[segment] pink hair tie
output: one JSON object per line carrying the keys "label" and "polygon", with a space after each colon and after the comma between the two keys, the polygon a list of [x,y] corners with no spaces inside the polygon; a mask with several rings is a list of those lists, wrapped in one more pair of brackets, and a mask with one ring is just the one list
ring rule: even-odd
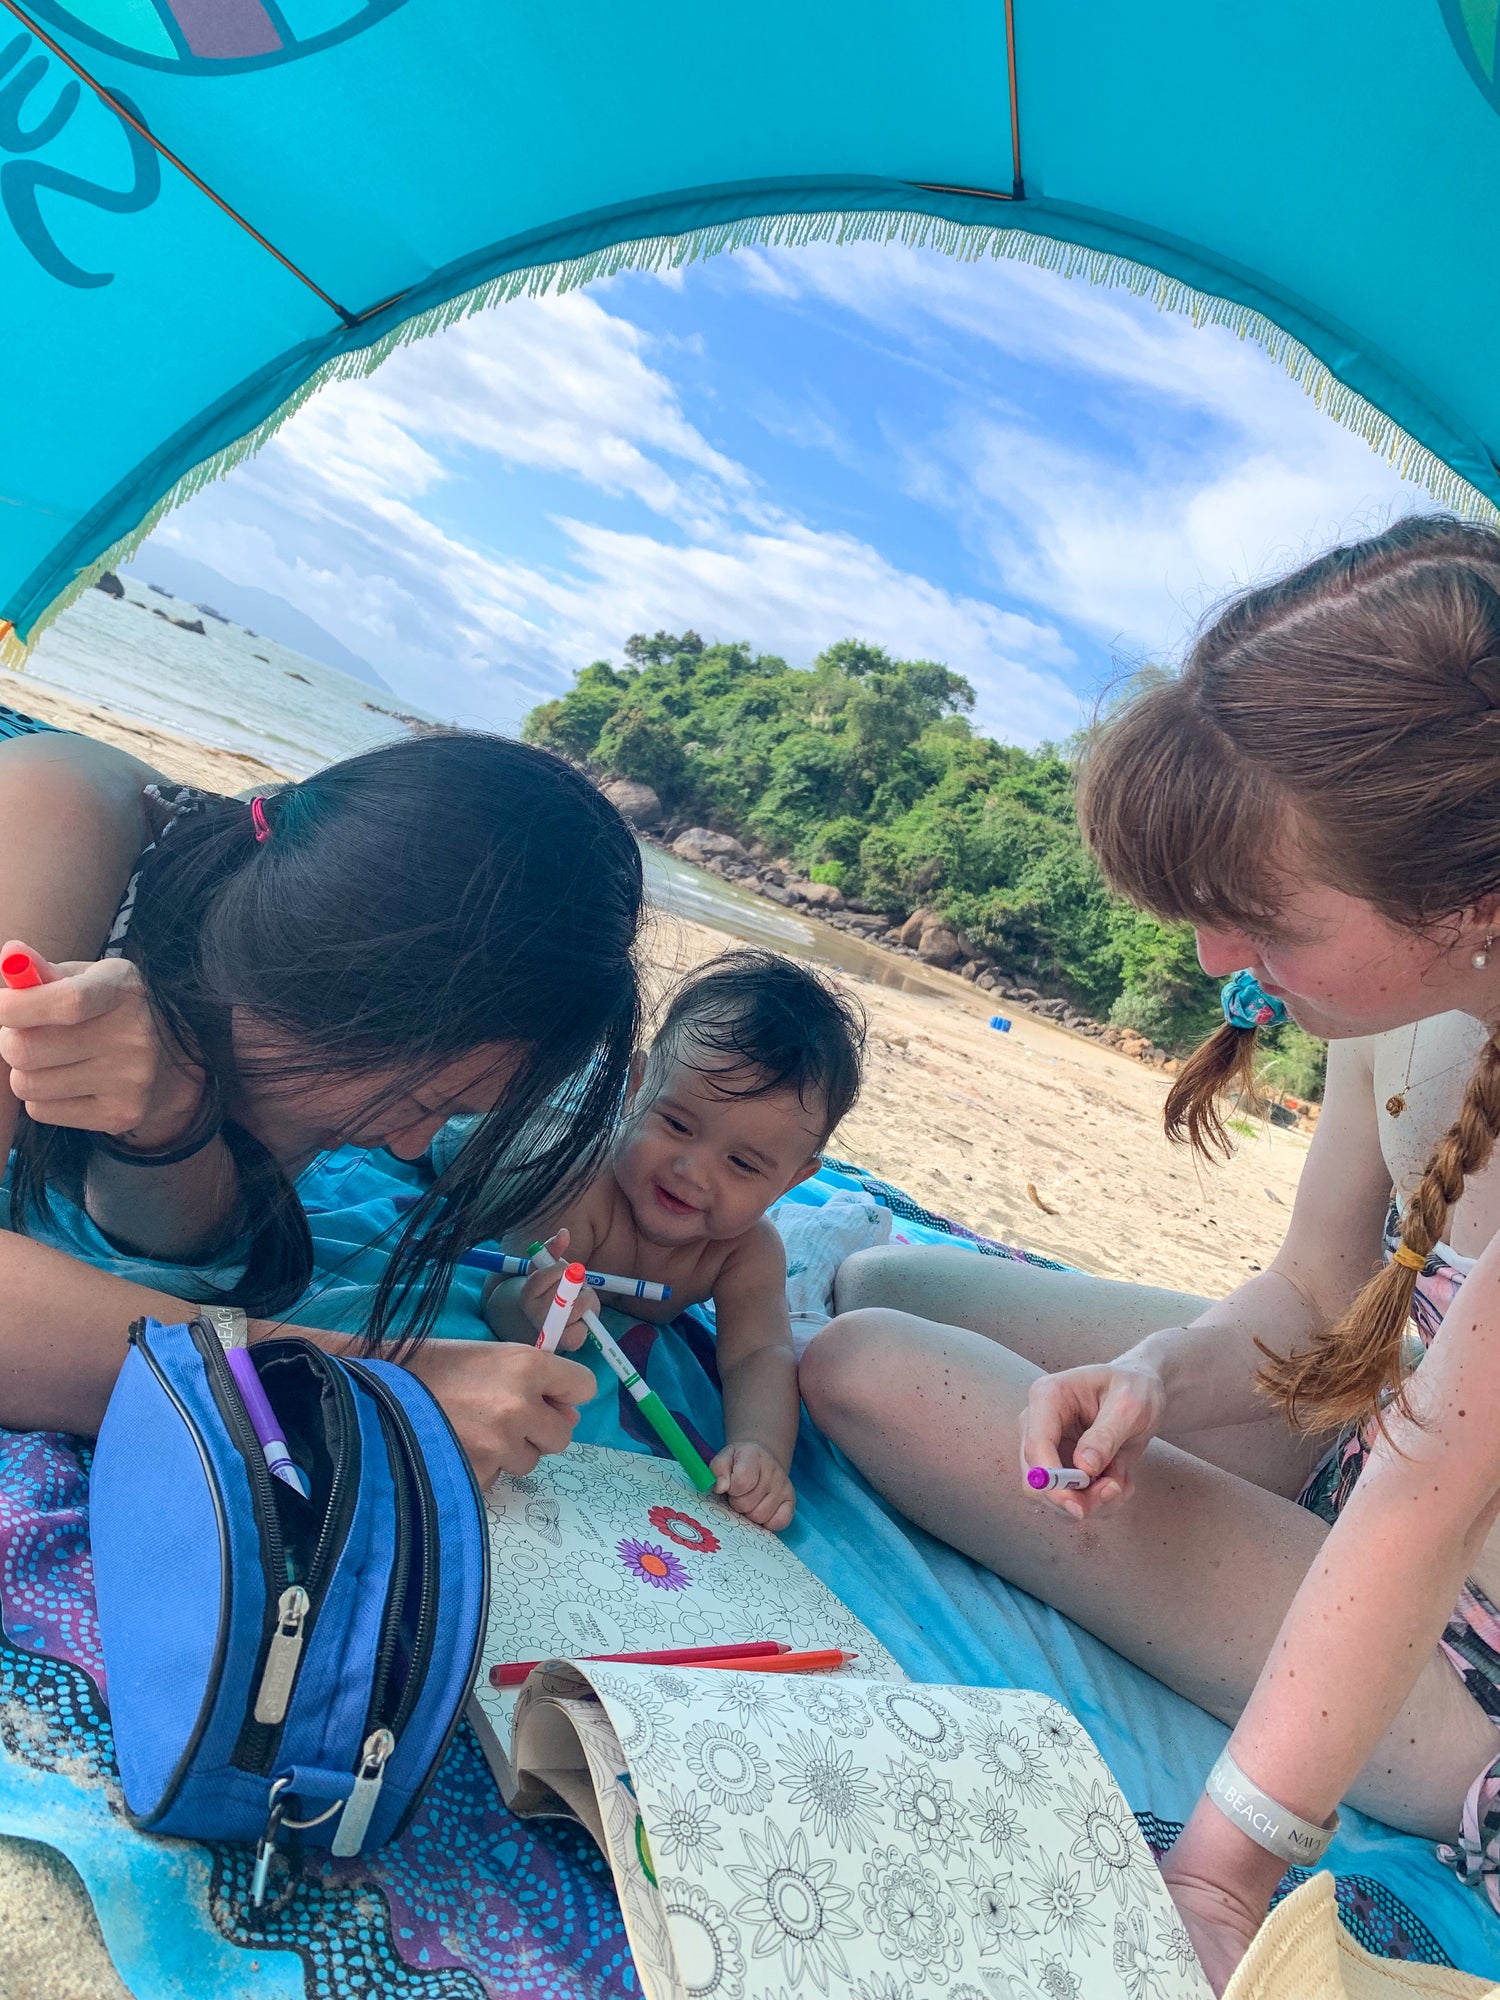
{"label": "pink hair tie", "polygon": [[251,800],[251,815],[257,844],[263,843],[271,839],[271,829],[265,818],[263,797],[257,796]]}

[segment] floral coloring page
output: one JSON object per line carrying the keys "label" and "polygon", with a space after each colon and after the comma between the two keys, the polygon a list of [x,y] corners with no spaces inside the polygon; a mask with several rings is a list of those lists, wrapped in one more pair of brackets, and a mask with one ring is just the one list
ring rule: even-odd
{"label": "floral coloring page", "polygon": [[861,1680],[848,1675],[791,1676],[593,1664],[585,1670],[614,1727],[640,1817],[637,1852],[660,1897],[682,1992],[691,2000],[922,2000],[1208,2000],[1208,1985],[1132,1813],[1091,1741],[1059,1703],[1038,1694]]}
{"label": "floral coloring page", "polygon": [[740,1518],[724,1501],[697,1493],[674,1463],[603,1447],[574,1445],[566,1453],[544,1459],[531,1476],[499,1478],[487,1498],[492,1583],[488,1630],[475,1702],[499,1747],[507,1746],[517,1691],[491,1688],[488,1671],[494,1664],[777,1638],[797,1648],[840,1648],[857,1653],[861,1677],[903,1679],[902,1669],[884,1647],[775,1535]]}

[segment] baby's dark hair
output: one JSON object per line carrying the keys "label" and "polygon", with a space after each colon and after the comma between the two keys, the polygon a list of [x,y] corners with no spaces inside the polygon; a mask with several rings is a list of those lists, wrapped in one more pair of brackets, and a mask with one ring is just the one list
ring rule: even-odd
{"label": "baby's dark hair", "polygon": [[749,1098],[793,1088],[805,1110],[822,1101],[821,1143],[831,1134],[859,1098],[867,1023],[859,1004],[819,973],[788,958],[764,950],[744,949],[721,954],[691,973],[675,991],[662,1022],[652,1053],[690,1060],[684,1045],[737,1071],[753,1072],[753,1080],[743,1089],[724,1088],[724,1095]]}

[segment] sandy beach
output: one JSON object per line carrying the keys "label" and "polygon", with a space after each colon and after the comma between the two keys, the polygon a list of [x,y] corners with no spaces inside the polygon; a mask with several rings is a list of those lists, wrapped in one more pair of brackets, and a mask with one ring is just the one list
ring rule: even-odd
{"label": "sandy beach", "polygon": [[[905,992],[841,974],[867,1010],[870,1036],[863,1099],[830,1141],[829,1150],[903,1186],[925,1205],[984,1233],[1108,1277],[1222,1295],[1269,1259],[1284,1232],[1309,1140],[1300,1132],[1250,1121],[1228,1166],[1202,1172],[1161,1134],[1165,1075],[1006,1003],[1009,1033],[989,1028],[993,1004],[958,977],[923,969],[934,993]],[[646,954],[658,991],[677,973],[730,945],[723,933],[657,912],[648,934]]]}

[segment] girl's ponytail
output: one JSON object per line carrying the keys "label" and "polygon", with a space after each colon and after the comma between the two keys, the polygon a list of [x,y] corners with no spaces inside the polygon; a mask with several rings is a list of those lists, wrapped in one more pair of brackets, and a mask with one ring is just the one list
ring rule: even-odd
{"label": "girl's ponytail", "polygon": [[1341,1319],[1307,1349],[1285,1357],[1270,1355],[1259,1379],[1293,1424],[1305,1431],[1332,1431],[1373,1418],[1384,1431],[1388,1414],[1409,1415],[1404,1387],[1403,1342],[1418,1280],[1433,1249],[1440,1243],[1467,1179],[1485,1167],[1500,1133],[1500,1044],[1492,1037],[1483,1048],[1454,1123],[1437,1147],[1404,1215],[1401,1242],[1390,1263],[1363,1287]]}
{"label": "girl's ponytail", "polygon": [[1202,1158],[1228,1157],[1233,1148],[1225,1120],[1225,1106],[1249,1099],[1253,1104],[1256,1094],[1254,1059],[1259,1028],[1281,1024],[1288,1018],[1284,1005],[1264,992],[1249,970],[1237,973],[1220,992],[1225,1021],[1187,1059],[1169,1091],[1164,1108],[1164,1128],[1170,1141],[1187,1141]]}

